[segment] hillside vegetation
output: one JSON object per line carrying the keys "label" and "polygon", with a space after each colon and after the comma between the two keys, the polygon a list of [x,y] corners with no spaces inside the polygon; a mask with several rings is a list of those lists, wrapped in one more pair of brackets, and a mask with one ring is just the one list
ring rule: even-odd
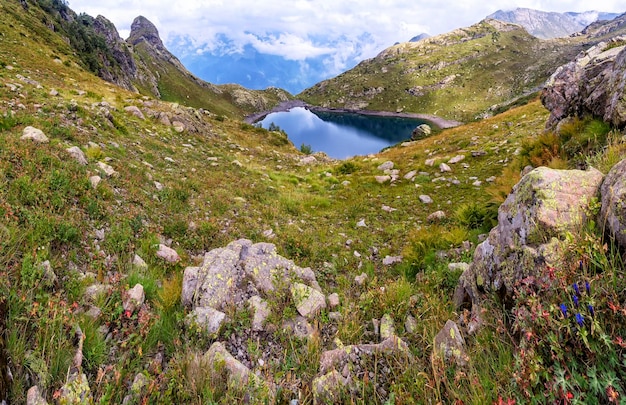
{"label": "hillside vegetation", "polygon": [[[469,365],[440,364],[433,355],[434,337],[449,319],[459,318],[451,299],[461,271],[448,263],[470,262],[473,249],[495,223],[496,210],[527,164],[569,168],[593,165],[605,171],[626,153],[620,132],[593,118],[578,119],[558,132],[543,133],[548,113],[536,97],[493,117],[438,133],[429,138],[392,147],[380,153],[341,161],[302,155],[280,131],[266,131],[227,116],[232,105],[224,101],[200,108],[188,107],[174,84],[159,87],[164,101],[120,88],[95,76],[61,36],[43,25],[41,11],[31,3],[27,11],[16,1],[3,1],[0,10],[0,341],[0,360],[6,361],[12,377],[0,371],[0,388],[7,387],[9,403],[25,403],[28,389],[37,387],[47,402],[82,403],[313,403],[323,352],[350,345],[377,344],[383,339],[382,319],[391,319],[394,335],[407,344],[408,352],[363,357],[355,368],[356,386],[337,394],[336,403],[465,403],[542,402],[544,385],[554,388],[554,400],[598,398],[598,404],[624,394],[622,352],[615,340],[624,333],[622,315],[608,312],[606,302],[620,302],[624,268],[610,250],[592,249],[605,243],[599,230],[580,231],[571,245],[606,268],[592,275],[594,289],[604,292],[596,306],[608,333],[609,361],[594,368],[595,382],[578,372],[581,382],[560,381],[548,355],[520,356],[519,337],[508,329],[508,313],[495,296],[486,303],[485,328],[467,341]],[[303,338],[284,326],[297,315],[292,294],[282,294],[284,286],[264,297],[273,312],[262,332],[252,329],[253,315],[247,308],[229,307],[222,327],[211,335],[184,321],[189,311],[181,302],[184,267],[201,265],[205,253],[242,238],[275,244],[279,254],[312,271],[324,294],[337,293],[339,303],[311,318],[310,332]],[[225,361],[211,368],[203,354],[220,341],[255,373],[249,385],[231,381]],[[495,32],[486,24],[478,27],[477,48],[493,46]],[[515,30],[500,33],[502,52],[509,52],[510,41],[534,41]],[[127,305],[131,288],[142,284],[146,301],[136,307]],[[49,141],[40,143],[21,138],[28,126],[43,130]],[[175,249],[180,259],[169,262],[157,256],[162,244]],[[589,359],[572,354],[565,366],[582,369]],[[456,104],[464,119],[485,107]],[[163,83],[178,82],[179,71],[162,70]],[[67,150],[73,146],[82,152],[85,162]],[[137,58],[149,58],[138,45]],[[393,161],[392,170],[379,167]]]}
{"label": "hillside vegetation", "polygon": [[354,68],[334,78],[319,83],[301,93],[298,97],[312,104],[326,107],[359,110],[375,110],[434,114],[449,119],[467,122],[496,113],[538,91],[557,66],[563,65],[591,43],[599,41],[597,37],[584,36],[546,40],[542,40],[528,34],[521,26],[493,20],[485,20],[475,25],[419,41],[402,43],[386,49],[376,57],[362,62]]}

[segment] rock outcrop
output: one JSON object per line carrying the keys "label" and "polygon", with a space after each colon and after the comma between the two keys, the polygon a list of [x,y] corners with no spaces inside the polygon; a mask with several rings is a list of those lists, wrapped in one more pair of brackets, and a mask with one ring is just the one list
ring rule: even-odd
{"label": "rock outcrop", "polygon": [[552,127],[567,116],[581,116],[585,114],[591,114],[618,127],[624,127],[626,123],[626,98],[624,92],[626,84],[626,36],[614,37],[609,42],[602,42],[579,54],[575,60],[558,68],[546,83],[541,98],[544,105],[551,113],[547,126]]}
{"label": "rock outcrop", "polygon": [[592,169],[588,171],[572,170],[556,170],[540,167],[525,175],[515,187],[498,211],[498,224],[490,233],[488,238],[476,248],[473,261],[468,269],[462,274],[454,297],[457,308],[469,304],[472,309],[472,318],[468,330],[472,333],[480,323],[480,312],[481,292],[496,292],[506,301],[511,299],[516,282],[526,277],[540,275],[546,269],[546,265],[554,265],[561,261],[566,233],[579,229],[586,219],[590,201],[597,195],[603,176],[599,171]]}
{"label": "rock outcrop", "polygon": [[599,224],[610,233],[621,247],[626,248],[626,160],[622,160],[611,169],[603,181],[601,188],[601,209],[600,213]]}

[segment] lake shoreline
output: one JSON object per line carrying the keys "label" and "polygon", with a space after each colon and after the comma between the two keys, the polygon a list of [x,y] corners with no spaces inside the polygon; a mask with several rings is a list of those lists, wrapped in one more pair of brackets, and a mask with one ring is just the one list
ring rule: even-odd
{"label": "lake shoreline", "polygon": [[301,100],[291,100],[282,102],[270,110],[250,115],[244,118],[244,122],[252,124],[262,120],[269,114],[277,112],[285,112],[293,108],[300,107],[313,111],[323,112],[356,114],[383,117],[412,118],[426,121],[439,129],[451,128],[463,125],[463,123],[457,121],[449,120],[430,114],[409,113],[367,110],[356,110],[341,108],[328,108],[313,106]]}

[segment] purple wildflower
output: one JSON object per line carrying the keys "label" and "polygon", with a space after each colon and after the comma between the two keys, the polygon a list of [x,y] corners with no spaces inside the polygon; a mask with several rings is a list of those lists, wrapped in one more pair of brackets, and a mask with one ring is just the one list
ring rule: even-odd
{"label": "purple wildflower", "polygon": [[577,322],[579,326],[583,326],[584,322],[584,317],[579,313],[577,313],[575,317]]}
{"label": "purple wildflower", "polygon": [[579,299],[577,295],[573,295],[573,301],[575,305],[576,308],[580,307],[579,306]]}
{"label": "purple wildflower", "polygon": [[588,304],[588,309],[592,317],[595,317],[595,311],[592,305],[590,304]]}
{"label": "purple wildflower", "polygon": [[585,287],[587,294],[590,294],[590,285],[588,281],[585,281]]}
{"label": "purple wildflower", "polygon": [[579,288],[578,283],[574,283],[572,286],[576,293],[576,295],[580,295],[580,291]]}
{"label": "purple wildflower", "polygon": [[567,318],[567,307],[563,302],[560,306],[560,309],[564,317]]}

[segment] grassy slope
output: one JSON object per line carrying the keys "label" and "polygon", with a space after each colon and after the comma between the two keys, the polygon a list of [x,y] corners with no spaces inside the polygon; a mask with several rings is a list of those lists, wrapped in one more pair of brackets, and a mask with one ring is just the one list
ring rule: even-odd
{"label": "grassy slope", "polygon": [[[490,119],[449,130],[410,145],[394,147],[372,157],[358,157],[345,162],[320,163],[309,167],[298,165],[300,154],[282,136],[229,119],[203,117],[199,132],[179,134],[153,120],[142,121],[122,111],[125,105],[141,105],[139,96],[115,88],[78,68],[63,42],[53,36],[41,41],[36,16],[14,18],[15,5],[3,3],[0,18],[0,147],[0,290],[9,303],[11,328],[6,337],[15,381],[11,393],[12,402],[23,402],[29,385],[39,384],[49,401],[64,382],[72,354],[72,330],[78,323],[86,334],[84,368],[97,401],[121,403],[136,373],[143,372],[155,382],[141,394],[151,403],[237,402],[238,391],[202,378],[202,370],[194,369],[188,355],[206,350],[214,339],[195,336],[181,325],[184,312],[179,302],[183,266],[199,263],[196,255],[242,237],[264,242],[263,232],[272,228],[279,251],[302,266],[312,266],[325,293],[339,292],[343,319],[334,323],[323,314],[316,326],[323,332],[318,340],[304,341],[278,334],[272,337],[283,345],[280,361],[268,365],[263,374],[283,390],[284,400],[300,396],[303,402],[311,401],[310,383],[318,371],[321,350],[334,347],[335,336],[346,344],[372,341],[371,319],[390,313],[396,322],[397,330],[416,356],[412,362],[391,364],[389,392],[401,403],[423,403],[434,399],[451,402],[460,397],[467,403],[489,403],[511,394],[512,341],[493,319],[478,337],[468,342],[473,364],[445,378],[431,362],[432,339],[447,319],[456,319],[450,299],[458,274],[446,270],[446,262],[420,256],[426,252],[458,246],[465,238],[475,242],[480,230],[467,231],[452,214],[462,203],[486,203],[490,198],[485,186],[475,187],[472,182],[501,174],[517,149],[541,132],[548,113],[535,101]],[[146,287],[148,308],[139,318],[125,319],[122,312],[121,293],[138,281]],[[394,161],[402,176],[411,170],[425,171],[412,182],[401,178],[394,185],[376,183],[377,166],[388,159]],[[103,315],[94,321],[81,312],[90,308],[83,291],[95,281],[111,284],[113,293],[95,300]],[[445,161],[461,152],[468,157],[446,177],[460,183],[433,182],[439,168],[424,165],[429,157]],[[173,245],[183,257],[180,265],[166,265],[154,258],[154,245],[160,237],[173,239]],[[95,162],[106,159],[120,173],[92,189],[86,179],[97,172]],[[46,146],[18,140],[26,124],[42,128],[52,139]],[[81,146],[89,158],[89,166],[77,165],[63,149],[71,145]],[[49,260],[59,280],[56,286],[43,280],[38,263]],[[216,340],[224,340],[246,322],[246,314],[240,312]],[[442,227],[427,223],[426,216],[439,208],[449,214]],[[128,263],[135,252],[148,261],[148,271],[137,271]],[[418,332],[409,335],[402,326],[407,313],[418,319]],[[382,266],[383,256],[405,253],[403,265]],[[103,117],[97,103],[104,99],[114,106],[111,121]],[[383,403],[384,397],[365,390],[355,397]],[[369,280],[363,287],[354,284],[354,275],[367,272]],[[152,367],[157,352],[163,352],[167,368]],[[42,88],[20,82],[17,73],[42,83]],[[427,207],[418,200],[420,194],[429,194],[435,202]],[[171,111],[169,103],[153,103],[152,109]],[[104,229],[106,238],[98,243],[95,230]],[[112,338],[108,339],[97,330],[107,325]],[[486,155],[472,159],[470,151],[486,151]],[[20,91],[13,91],[5,84],[22,83]],[[254,342],[248,342],[248,355],[254,358]],[[48,96],[51,87],[61,91],[57,98]],[[391,212],[382,211],[383,204],[398,210]],[[159,181],[165,188],[159,192],[153,181]],[[467,252],[454,260],[470,260]],[[90,140],[103,146],[84,147]],[[355,226],[363,218],[367,228]],[[67,63],[53,62],[57,56]],[[373,246],[379,254],[371,256]]]}
{"label": "grassy slope", "polygon": [[375,58],[363,62],[353,69],[304,91],[299,97],[313,104],[326,106],[389,111],[399,111],[436,114],[445,118],[467,122],[472,120],[495,104],[507,102],[542,84],[555,67],[571,59],[581,48],[578,40],[566,39],[543,41],[533,37],[520,28],[499,30],[486,21],[473,26],[414,43],[403,43],[387,49]]}

